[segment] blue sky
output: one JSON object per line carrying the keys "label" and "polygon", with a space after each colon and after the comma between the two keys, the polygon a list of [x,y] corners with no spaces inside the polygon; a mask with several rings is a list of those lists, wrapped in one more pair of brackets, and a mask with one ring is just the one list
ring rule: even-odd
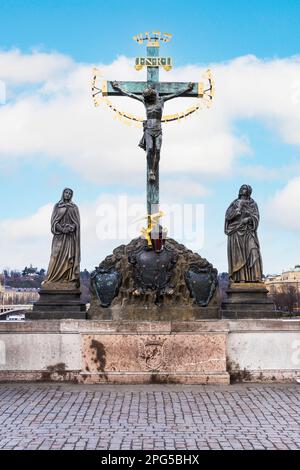
{"label": "blue sky", "polygon": [[212,3],[207,1],[191,0],[185,4],[181,1],[167,0],[143,4],[136,0],[125,1],[119,0],[112,2],[97,0],[91,0],[87,3],[81,0],[26,0],[1,0],[1,25],[0,38],[2,47],[16,46],[26,51],[40,45],[47,50],[56,50],[70,55],[80,61],[96,61],[100,54],[103,61],[109,62],[119,54],[131,56],[133,52],[131,38],[133,34],[157,27],[172,32],[176,40],[168,49],[178,64],[221,61],[250,53],[263,57],[282,57],[298,54],[298,45],[300,41],[299,19],[300,7],[298,0],[223,0],[216,0]]}
{"label": "blue sky", "polygon": [[[21,267],[22,263],[47,264],[49,238],[44,242],[28,234],[27,238],[9,235],[8,219],[28,224],[31,216],[41,208],[58,200],[62,188],[67,185],[74,188],[76,201],[83,210],[94,205],[97,198],[123,194],[138,198],[143,190],[143,175],[139,170],[132,176],[126,175],[126,166],[122,167],[123,177],[115,176],[111,172],[99,179],[91,177],[92,169],[85,171],[76,154],[72,157],[72,145],[57,144],[58,130],[52,132],[52,123],[58,108],[57,95],[70,92],[68,83],[77,84],[82,74],[81,85],[84,90],[85,70],[96,64],[108,69],[113,62],[114,74],[129,73],[119,57],[131,58],[142,54],[142,49],[132,41],[133,34],[156,29],[172,33],[174,38],[164,49],[164,53],[173,57],[174,65],[188,82],[196,71],[210,66],[218,79],[216,83],[217,92],[211,120],[206,111],[192,121],[193,133],[181,126],[184,153],[189,151],[189,136],[197,135],[197,125],[216,127],[216,134],[209,128],[210,140],[225,134],[239,147],[227,155],[228,165],[219,171],[223,164],[221,151],[213,150],[215,166],[206,172],[200,165],[189,171],[168,172],[162,165],[161,185],[182,177],[205,187],[206,195],[202,198],[182,189],[182,202],[204,203],[205,207],[205,242],[199,251],[221,271],[226,270],[226,241],[223,231],[224,212],[243,182],[249,182],[254,188],[253,196],[260,205],[262,216],[260,233],[266,272],[276,272],[300,262],[299,247],[300,225],[294,222],[289,210],[297,216],[298,203],[297,182],[300,177],[300,141],[296,138],[299,113],[293,108],[294,118],[289,117],[289,105],[281,109],[282,103],[289,101],[299,71],[300,17],[300,1],[237,1],[233,0],[208,2],[196,1],[165,1],[148,4],[135,1],[116,1],[46,0],[0,0],[0,78],[7,84],[8,101],[0,110],[0,126],[5,129],[11,112],[15,113],[15,129],[8,128],[18,145],[7,144],[0,130],[1,209],[0,220],[8,234],[0,243],[0,267]],[[122,139],[125,131],[100,109],[94,115],[95,128],[82,133],[80,145],[91,134],[99,131],[99,138],[92,137],[99,149],[99,168],[105,169],[109,161],[110,142],[101,135],[105,115],[105,129],[111,129],[113,139]],[[35,64],[37,79],[21,79],[31,71],[20,68],[20,58],[31,68],[30,56],[45,53],[38,61],[50,70],[49,59],[68,61],[54,77],[38,78],[42,66]],[[250,58],[241,67],[234,61],[249,56],[256,56],[253,84],[253,101],[262,100],[261,108],[255,103],[248,116],[246,99],[243,106],[239,104],[245,97],[241,91],[247,68],[252,67]],[[35,108],[37,99],[43,102],[44,125],[50,125],[44,144],[40,142],[36,151],[35,141],[42,139],[39,129],[27,138],[19,123],[38,122],[30,107]],[[89,252],[84,246],[87,242],[83,236],[83,265],[90,269],[118,243],[104,244],[93,242]],[[128,141],[125,147],[118,147],[120,166],[128,158],[140,158],[136,165],[141,169],[144,156],[135,148],[140,132],[127,131]],[[49,101],[55,103],[55,111],[48,117],[42,87],[55,81],[55,91],[51,90]],[[171,159],[172,130],[165,133],[162,159]],[[199,158],[206,159],[210,148],[204,137],[198,137]],[[85,122],[80,123],[80,104],[87,105],[80,90],[76,95],[78,114],[76,125],[84,129]],[[265,76],[270,82],[270,95],[263,104],[264,96],[258,93]],[[224,76],[233,76],[235,85],[226,93]],[[64,86],[64,66],[71,78]],[[271,74],[273,69],[281,74],[275,89],[276,76]],[[82,158],[88,167],[91,150]],[[67,131],[66,141],[77,138]],[[19,49],[20,56],[11,56],[14,49]],[[11,69],[9,77],[5,73],[6,63]],[[26,106],[20,110],[17,105],[24,101]],[[10,262],[6,245],[12,250]],[[124,101],[123,108],[132,106]],[[179,109],[187,107],[179,102]]]}

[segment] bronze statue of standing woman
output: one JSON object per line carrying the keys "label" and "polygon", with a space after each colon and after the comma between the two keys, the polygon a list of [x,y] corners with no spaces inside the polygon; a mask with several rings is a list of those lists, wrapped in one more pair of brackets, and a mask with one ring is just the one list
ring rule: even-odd
{"label": "bronze statue of standing woman", "polygon": [[69,318],[80,319],[86,319],[86,306],[85,302],[81,300],[80,279],[80,219],[78,207],[72,202],[73,192],[71,188],[64,188],[61,199],[54,206],[51,219],[51,231],[53,235],[51,255],[46,278],[42,285],[39,293],[40,297],[39,301],[34,304],[33,309],[27,316],[28,319],[65,319]]}
{"label": "bronze statue of standing woman", "polygon": [[70,188],[65,188],[59,202],[54,207],[51,219],[51,229],[53,236],[51,255],[45,284],[55,283],[64,284],[69,284],[70,286],[79,287],[80,281],[80,217],[78,207],[72,202],[73,192]]}
{"label": "bronze statue of standing woman", "polygon": [[257,234],[260,217],[258,207],[255,201],[251,198],[252,190],[251,186],[247,185],[243,185],[240,189],[238,198],[232,202],[227,210],[225,220],[225,232],[228,237],[228,254],[229,276],[231,282],[240,283],[247,283],[262,282],[263,271],[259,240]]}

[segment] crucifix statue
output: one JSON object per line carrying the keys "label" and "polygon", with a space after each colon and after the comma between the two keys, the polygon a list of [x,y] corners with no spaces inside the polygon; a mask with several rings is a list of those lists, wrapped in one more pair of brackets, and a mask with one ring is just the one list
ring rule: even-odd
{"label": "crucifix statue", "polygon": [[[136,238],[127,245],[123,245],[115,249],[112,256],[108,256],[92,274],[92,287],[95,309],[112,305],[112,320],[116,314],[119,319],[132,318],[132,312],[135,305],[139,307],[135,311],[143,312],[140,318],[160,320],[170,318],[170,305],[181,304],[180,312],[185,312],[188,305],[193,311],[193,304],[200,306],[207,306],[213,298],[217,285],[217,271],[197,254],[193,254],[192,265],[190,251],[170,238],[167,241],[167,232],[158,221],[163,214],[159,209],[159,168],[162,139],[162,123],[179,120],[190,115],[205,105],[209,108],[213,95],[213,82],[209,69],[205,76],[208,82],[207,88],[202,82],[159,82],[159,70],[161,66],[167,71],[172,68],[172,60],[168,57],[160,57],[159,52],[160,43],[167,43],[170,39],[170,35],[153,32],[138,35],[134,38],[140,45],[147,41],[147,57],[137,57],[134,64],[137,71],[147,66],[147,81],[102,81],[101,89],[97,82],[97,69],[94,69],[92,84],[92,95],[96,107],[103,101],[112,110],[121,121],[128,124],[130,120],[145,128],[139,145],[147,154],[147,227],[141,230],[142,237]],[[107,97],[124,96],[140,101],[144,106],[146,113],[146,119],[118,110],[115,104]],[[201,98],[196,106],[191,106],[185,112],[163,116],[164,102],[177,97]],[[128,261],[132,266],[132,270],[128,271]]]}
{"label": "crucifix statue", "polygon": [[[137,35],[133,38],[140,44],[147,42],[147,56],[136,58],[136,62],[135,66],[136,70],[140,70],[144,67],[147,67],[147,82],[123,81],[106,81],[102,83],[102,96],[127,96],[143,103],[146,111],[146,119],[143,123],[144,134],[141,140],[139,146],[145,150],[147,158],[147,211],[149,220],[151,220],[150,216],[159,212],[159,168],[160,154],[162,142],[162,115],[165,101],[179,97],[203,97],[206,91],[212,91],[212,81],[210,80],[211,87],[207,90],[203,90],[203,83],[183,82],[159,82],[159,68],[162,67],[166,70],[171,70],[172,66],[172,60],[168,57],[160,57],[159,52],[160,42],[167,43],[172,36],[166,33],[155,32]],[[206,95],[211,99],[213,95]]]}
{"label": "crucifix statue", "polygon": [[162,143],[162,131],[161,120],[165,101],[178,97],[193,89],[193,83],[189,83],[187,87],[175,93],[163,96],[160,96],[153,85],[154,84],[149,84],[145,89],[141,95],[129,92],[122,88],[120,86],[117,82],[113,82],[114,89],[119,90],[124,95],[138,100],[144,104],[147,118],[143,124],[144,132],[143,137],[138,145],[146,151],[148,170],[148,182],[151,184],[155,184],[159,171],[160,152]]}

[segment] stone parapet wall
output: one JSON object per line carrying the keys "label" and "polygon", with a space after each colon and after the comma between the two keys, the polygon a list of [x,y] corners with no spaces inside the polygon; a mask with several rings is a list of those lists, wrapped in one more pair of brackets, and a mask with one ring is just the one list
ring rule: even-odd
{"label": "stone parapet wall", "polygon": [[300,320],[255,320],[233,321],[228,321],[229,333],[227,341],[227,369],[231,376],[231,381],[263,381],[267,382],[282,381],[288,380],[293,381],[298,377],[300,378]]}
{"label": "stone parapet wall", "polygon": [[232,381],[294,381],[300,374],[300,320],[267,319],[263,320],[232,320],[181,322],[134,322],[68,320],[9,322],[0,322],[0,380],[5,381],[21,380],[30,381],[70,381],[82,383],[180,383],[199,384],[212,383],[227,384],[230,376]]}

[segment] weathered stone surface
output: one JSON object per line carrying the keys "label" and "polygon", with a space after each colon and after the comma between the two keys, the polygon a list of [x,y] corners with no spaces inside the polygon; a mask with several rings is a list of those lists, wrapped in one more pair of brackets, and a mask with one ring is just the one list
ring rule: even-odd
{"label": "weathered stone surface", "polygon": [[187,332],[197,333],[214,332],[229,332],[228,322],[224,320],[211,321],[191,321],[181,322],[177,321],[171,323],[171,329],[172,333]]}
{"label": "weathered stone surface", "polygon": [[61,329],[62,322],[58,320],[41,321],[37,320],[38,321],[28,321],[22,322],[24,321],[13,322],[9,321],[5,322],[0,322],[0,333],[48,333],[59,333]]}
{"label": "weathered stone surface", "polygon": [[62,364],[58,362],[58,364],[47,366],[47,368],[38,371],[16,370],[11,370],[9,371],[0,369],[0,382],[65,382],[78,383],[79,381],[80,371],[76,370],[66,370]]}
{"label": "weathered stone surface", "polygon": [[268,331],[300,331],[300,316],[293,319],[286,318],[276,319],[258,319],[236,320],[218,320],[196,321],[192,322],[188,321],[144,322],[89,320],[76,320],[72,319],[56,320],[4,322],[0,322],[0,333],[84,333],[90,333],[94,334],[103,333],[121,333],[125,332],[138,333],[160,333],[169,334],[173,332],[185,332],[224,331],[228,332],[259,331],[263,332]]}
{"label": "weathered stone surface", "polygon": [[[246,320],[177,322],[123,322],[94,320],[90,321],[77,320],[12,322],[0,322],[0,380],[69,381],[76,381],[88,383],[217,383],[228,383],[229,372],[232,380],[251,381],[294,381],[300,374],[300,320],[279,319],[259,320]],[[227,370],[224,364],[227,359]]]}
{"label": "weathered stone surface", "polygon": [[219,310],[220,304],[218,294],[214,287],[208,307],[200,307],[197,303],[196,299],[192,297],[185,278],[186,272],[193,266],[216,274],[217,272],[210,263],[198,254],[194,253],[172,239],[167,239],[165,244],[166,250],[175,254],[177,260],[171,271],[171,277],[167,279],[167,289],[161,289],[159,296],[156,289],[145,289],[137,284],[137,277],[134,271],[134,264],[129,262],[133,255],[145,246],[146,241],[141,238],[133,239],[127,246],[123,245],[115,249],[112,255],[106,258],[99,267],[105,269],[113,268],[121,274],[122,282],[117,296],[112,302],[109,308],[102,308],[95,292],[92,295],[91,304],[88,314],[89,319],[146,321],[185,320],[194,320],[210,318],[219,318]]}
{"label": "weathered stone surface", "polygon": [[244,330],[243,333],[233,332],[228,336],[227,353],[227,359],[230,365],[231,370],[249,371],[250,374],[263,375],[267,374],[276,376],[279,371],[287,373],[297,370],[300,375],[300,331],[287,331],[283,333],[282,331],[266,331],[250,331]]}
{"label": "weathered stone surface", "polygon": [[282,318],[282,313],[278,311],[273,310],[253,309],[239,308],[235,310],[232,309],[228,310],[222,310],[221,315],[222,319],[232,320],[236,320],[259,319],[271,319]]}
{"label": "weathered stone surface", "polygon": [[[152,381],[151,375],[159,373],[160,382],[177,381],[177,377],[189,377],[199,383],[214,382],[214,378],[223,383],[228,383],[228,377],[226,371],[226,335],[222,333],[212,333],[208,334],[181,334],[164,335],[160,334],[144,335],[82,335],[82,350],[83,360],[82,375],[87,376],[90,383],[113,379],[114,374],[118,376],[118,382],[123,375],[126,383],[140,382],[139,375],[143,374],[143,382],[148,374],[148,381]],[[203,376],[211,378],[203,381]]]}
{"label": "weathered stone surface", "polygon": [[40,291],[40,299],[34,304],[33,309],[26,314],[26,318],[30,320],[64,319],[86,319],[86,305],[81,300],[81,289],[70,289],[70,285],[67,289],[59,288],[53,288],[49,289],[43,286]]}
{"label": "weathered stone surface", "polygon": [[60,365],[60,370],[81,370],[80,351],[80,336],[75,334],[52,334],[47,333],[25,334],[16,333],[11,332],[10,334],[0,334],[0,370],[15,371],[32,371],[49,370],[49,368]]}
{"label": "weathered stone surface", "polygon": [[281,314],[275,311],[274,303],[268,295],[268,291],[266,288],[264,283],[231,283],[229,288],[227,291],[227,299],[222,304],[222,313],[221,311],[222,318],[242,319],[243,318],[275,318]]}
{"label": "weathered stone surface", "polygon": [[[125,373],[121,374],[113,373],[100,373],[94,374],[82,373],[76,377],[77,383],[86,384],[125,384],[129,385],[144,384],[171,384],[194,385],[228,385],[230,378],[228,373],[207,374],[203,373],[179,373],[151,372],[145,373]],[[0,374],[0,381],[1,379],[1,372]]]}
{"label": "weathered stone surface", "polygon": [[64,291],[71,291],[77,293],[79,290],[78,286],[73,282],[45,282],[42,284],[42,288],[43,292],[56,291],[57,294],[61,293],[62,294],[66,292]]}
{"label": "weathered stone surface", "polygon": [[300,317],[293,319],[252,319],[233,321],[227,321],[228,329],[230,333],[239,332],[250,332],[259,331],[263,333],[268,332],[290,332],[288,331],[300,333]]}

